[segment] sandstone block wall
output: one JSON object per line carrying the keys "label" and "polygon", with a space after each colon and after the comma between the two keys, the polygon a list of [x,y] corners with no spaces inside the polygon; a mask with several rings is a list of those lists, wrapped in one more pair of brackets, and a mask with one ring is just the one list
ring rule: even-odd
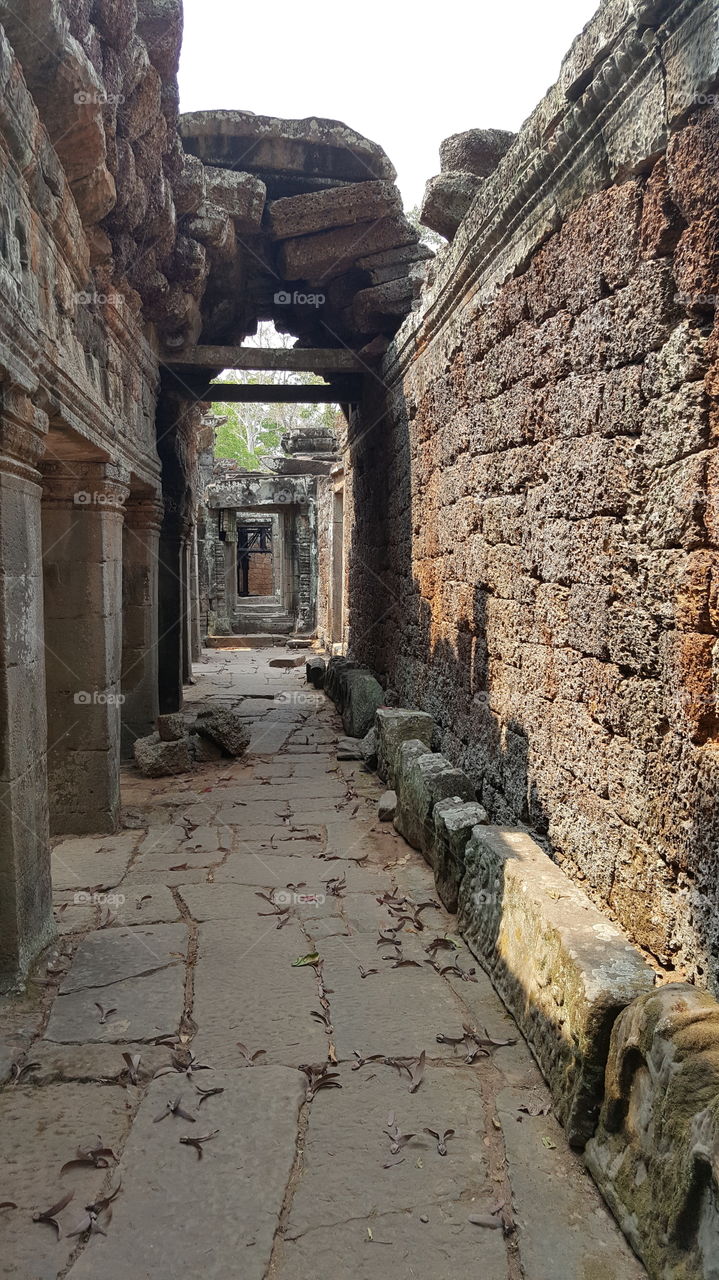
{"label": "sandstone block wall", "polygon": [[716,2],[640,4],[610,0],[577,40],[554,86],[475,200],[449,247],[440,254],[419,312],[406,320],[383,364],[385,389],[371,390],[351,426],[347,462],[353,491],[349,638],[353,656],[386,673],[405,703],[430,712],[440,727],[439,749],[468,772],[494,822],[529,825],[568,872],[654,957],[716,990],[719,985],[719,725],[716,695],[719,562],[719,453],[717,446],[719,243],[719,7]]}

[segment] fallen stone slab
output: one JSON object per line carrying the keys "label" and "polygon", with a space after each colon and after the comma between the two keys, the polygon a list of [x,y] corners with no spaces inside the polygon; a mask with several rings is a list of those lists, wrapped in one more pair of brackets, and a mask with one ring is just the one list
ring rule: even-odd
{"label": "fallen stone slab", "polygon": [[159,715],[156,719],[156,729],[162,742],[170,742],[182,740],[185,734],[185,725],[183,716],[179,713]]}
{"label": "fallen stone slab", "polygon": [[434,810],[435,883],[440,897],[447,910],[457,912],[459,887],[465,872],[465,851],[475,826],[489,823],[489,818],[485,809],[476,801],[464,801],[451,797],[436,803]]}
{"label": "fallen stone slab", "polygon": [[429,752],[423,743],[417,740],[410,740],[400,745],[395,772],[395,787],[398,798],[397,810],[394,822],[395,827],[413,847],[419,849],[432,867],[436,866],[435,836],[433,812],[438,801],[452,797],[467,801],[475,800],[475,789],[469,778],[441,754]]}
{"label": "fallen stone slab", "polygon": [[375,721],[378,734],[378,760],[377,771],[380,777],[394,787],[395,777],[395,770],[399,749],[403,742],[412,739],[421,741],[430,751],[436,727],[433,719],[429,714],[419,711],[383,707],[377,710]]}
{"label": "fallen stone slab", "polygon": [[384,692],[380,684],[369,671],[361,669],[347,670],[341,678],[342,694],[342,716],[344,729],[348,736],[363,739],[373,725],[376,712],[383,702]]}
{"label": "fallen stone slab", "polygon": [[313,233],[401,212],[402,206],[400,193],[393,183],[385,181],[367,181],[340,186],[271,201],[267,209],[267,223],[272,237],[279,240]]}
{"label": "fallen stone slab", "polygon": [[[151,1275],[154,1280],[175,1280],[181,1276],[220,1280],[237,1273],[238,1256],[242,1258],[242,1280],[261,1280],[267,1272],[286,1187],[295,1157],[298,1116],[305,1094],[305,1077],[297,1071],[277,1066],[212,1072],[212,1085],[224,1090],[203,1105],[200,1122],[192,1126],[170,1119],[155,1124],[170,1098],[179,1092],[186,1110],[195,1109],[197,1097],[189,1081],[180,1086],[162,1078],[153,1082],[141,1104],[117,1170],[124,1189],[113,1205],[112,1229],[106,1238],[95,1235],[68,1274],[74,1280],[125,1280],[131,1275]],[[200,1135],[217,1130],[202,1159],[178,1140],[196,1129]]]}
{"label": "fallen stone slab", "polygon": [[324,686],[326,670],[326,664],[325,660],[319,657],[313,657],[306,660],[306,680],[315,687],[319,689]]}
{"label": "fallen stone slab", "polygon": [[429,179],[426,185],[419,216],[420,222],[451,241],[485,179],[466,172],[446,172]]}
{"label": "fallen stone slab", "polygon": [[135,741],[133,748],[135,762],[140,772],[146,777],[172,776],[191,770],[192,764],[187,739],[167,741],[163,741],[158,732]]}
{"label": "fallen stone slab", "polygon": [[502,158],[510,148],[517,135],[508,131],[497,129],[473,129],[449,136],[439,146],[441,172],[467,172],[482,178],[489,177],[494,171]]}
{"label": "fallen stone slab", "polygon": [[719,1201],[719,1170],[715,1159],[719,1144],[719,1005],[711,995],[688,984],[672,983],[638,998],[621,1013],[613,1028],[605,1081],[605,1096],[598,1129],[585,1150],[588,1167],[636,1253],[642,1258],[653,1280],[673,1274],[697,1280],[719,1273],[719,1238],[716,1227],[716,1206]]}
{"label": "fallen stone slab", "polygon": [[363,760],[362,739],[358,738],[345,737],[338,739],[336,751],[338,760],[359,761]]}
{"label": "fallen stone slab", "polygon": [[389,822],[393,821],[396,813],[397,805],[397,793],[391,789],[383,793],[378,803],[378,819],[382,822]]}
{"label": "fallen stone slab", "polygon": [[378,755],[378,737],[376,729],[373,724],[372,726],[361,740],[361,747],[362,757],[368,769],[376,771]]}
{"label": "fallen stone slab", "polygon": [[656,976],[624,934],[593,906],[585,893],[564,874],[526,833],[505,828],[477,826],[465,854],[466,872],[459,890],[459,928],[526,1037],[553,1096],[555,1109],[572,1145],[582,1147],[594,1131],[601,1102],[610,1035],[616,1017],[627,1004],[653,987]]}
{"label": "fallen stone slab", "polygon": [[259,230],[265,205],[266,195],[266,185],[254,175],[232,169],[206,166],[205,173],[207,200],[225,211],[232,220],[238,232],[250,234]]}
{"label": "fallen stone slab", "polygon": [[418,238],[416,231],[403,215],[390,215],[375,221],[367,221],[281,242],[279,254],[279,269],[284,278],[291,281],[301,279],[312,285],[320,285],[347,271],[354,263],[358,256],[415,243]]}
{"label": "fallen stone slab", "polygon": [[250,744],[251,734],[246,724],[239,716],[225,708],[218,707],[205,709],[199,712],[193,726],[195,732],[211,740],[230,756],[237,757],[243,755]]}

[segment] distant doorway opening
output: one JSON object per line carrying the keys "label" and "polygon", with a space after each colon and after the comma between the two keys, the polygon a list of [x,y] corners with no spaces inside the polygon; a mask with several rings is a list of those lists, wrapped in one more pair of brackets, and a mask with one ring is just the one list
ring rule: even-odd
{"label": "distant doorway opening", "polygon": [[273,596],[275,586],[274,579],[272,522],[252,524],[239,524],[238,529],[237,554],[237,593],[240,598]]}

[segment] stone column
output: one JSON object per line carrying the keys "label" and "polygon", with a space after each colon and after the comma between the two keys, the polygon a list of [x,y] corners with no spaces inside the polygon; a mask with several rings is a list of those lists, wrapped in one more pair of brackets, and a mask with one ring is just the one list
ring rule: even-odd
{"label": "stone column", "polygon": [[124,504],[129,494],[126,475],[115,464],[100,462],[55,462],[43,465],[43,543],[48,730],[48,763],[51,834],[115,831],[119,815],[120,712],[122,629],[122,537]]}
{"label": "stone column", "polygon": [[176,712],[181,708],[183,700],[183,615],[182,548],[182,519],[167,503],[160,536],[159,550],[159,709],[162,714]]}
{"label": "stone column", "polygon": [[159,708],[158,665],[158,620],[159,540],[163,514],[162,501],[153,497],[131,497],[126,508],[123,536],[123,564],[122,587],[123,608],[121,685],[123,700],[121,709],[122,755],[131,759],[134,740],[152,733]]}
{"label": "stone column", "polygon": [[200,661],[202,646],[201,604],[200,593],[198,531],[196,525],[193,531],[191,551],[191,576],[190,580],[191,610],[191,658],[193,662]]}
{"label": "stone column", "polygon": [[24,972],[53,935],[46,771],[47,730],[43,636],[43,593],[41,547],[41,478],[36,466],[44,448],[47,418],[24,394],[4,385],[0,391],[0,984],[8,986],[16,974]]}
{"label": "stone column", "polygon": [[181,556],[182,591],[182,675],[183,685],[190,682],[192,678],[192,640],[191,636],[192,614],[192,576],[191,565],[193,530],[191,525],[186,531],[182,541]]}

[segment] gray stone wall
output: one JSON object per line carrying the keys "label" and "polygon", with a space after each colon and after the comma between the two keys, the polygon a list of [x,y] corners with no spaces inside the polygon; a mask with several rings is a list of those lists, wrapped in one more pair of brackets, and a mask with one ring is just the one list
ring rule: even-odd
{"label": "gray stone wall", "polygon": [[349,432],[352,489],[350,652],[389,676],[405,704],[429,710],[440,727],[440,749],[469,773],[494,821],[528,824],[597,902],[661,963],[718,988],[719,726],[716,695],[718,537],[716,516],[717,266],[719,7],[716,3],[644,5],[608,2],[575,44],[555,84],[479,193],[436,265],[419,312],[406,320],[384,362],[385,391],[370,391]]}

